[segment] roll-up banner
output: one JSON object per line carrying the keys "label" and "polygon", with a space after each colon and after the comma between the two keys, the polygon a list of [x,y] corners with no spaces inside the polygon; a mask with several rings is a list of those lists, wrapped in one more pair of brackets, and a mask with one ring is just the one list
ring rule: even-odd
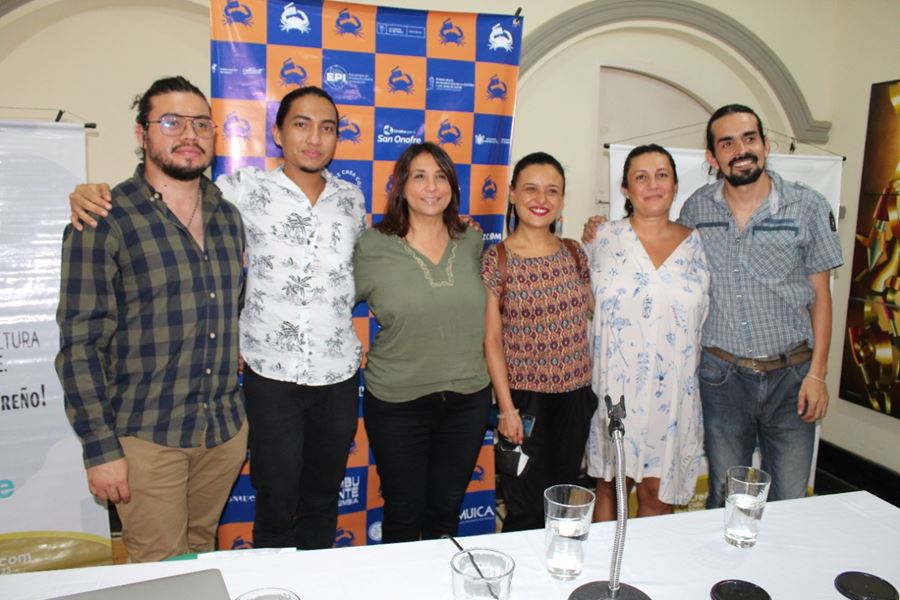
{"label": "roll-up banner", "polygon": [[18,572],[111,563],[108,511],[105,504],[97,502],[88,490],[80,443],[66,419],[62,391],[53,366],[60,340],[55,315],[59,295],[62,234],[69,217],[67,194],[85,179],[85,141],[83,125],[55,123],[0,122],[0,317],[0,573]]}
{"label": "roll-up banner", "polygon": [[[482,226],[486,244],[500,241],[509,179],[508,172],[523,20],[514,16],[413,10],[332,2],[267,0],[211,1],[211,64],[213,116],[219,126],[214,174],[230,173],[246,164],[270,170],[281,163],[281,151],[272,141],[271,130],[281,97],[303,84],[320,86],[332,96],[338,106],[340,137],[331,172],[363,189],[371,222],[377,223],[384,212],[394,159],[410,144],[430,140],[440,145],[456,163],[461,187],[461,213],[472,215]],[[380,543],[382,504],[377,473],[361,421],[352,447],[341,492],[335,546]],[[496,531],[492,437],[488,431],[461,511],[461,536]],[[245,467],[224,514],[218,542],[223,549],[252,546],[252,521],[255,496]],[[364,304],[353,311],[357,332],[366,347],[378,329]]]}

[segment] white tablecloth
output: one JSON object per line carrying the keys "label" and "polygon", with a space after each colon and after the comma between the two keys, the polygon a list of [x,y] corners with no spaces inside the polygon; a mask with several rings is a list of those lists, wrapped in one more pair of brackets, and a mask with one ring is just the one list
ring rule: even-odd
{"label": "white tablecloth", "polygon": [[[841,599],[832,582],[841,571],[856,570],[877,574],[900,589],[900,509],[864,492],[843,494],[769,503],[764,512],[758,545],[749,549],[737,549],[724,542],[722,509],[630,520],[628,526],[621,580],[644,591],[654,600],[706,600],[714,582],[732,578],[749,580],[766,589],[774,600]],[[0,576],[0,597],[4,600],[35,600],[194,570],[220,568],[232,598],[257,587],[270,586],[292,589],[304,600],[344,599],[375,600],[451,600],[449,561],[456,549],[448,539],[404,544],[273,554],[231,552],[208,555],[197,560],[76,569]],[[614,523],[595,524],[590,533],[585,570],[579,578],[566,582],[555,581],[545,572],[543,560],[543,534],[542,530],[459,538],[464,547],[491,547],[510,553],[516,562],[512,591],[512,599],[566,599],[571,591],[587,581],[608,579]]]}

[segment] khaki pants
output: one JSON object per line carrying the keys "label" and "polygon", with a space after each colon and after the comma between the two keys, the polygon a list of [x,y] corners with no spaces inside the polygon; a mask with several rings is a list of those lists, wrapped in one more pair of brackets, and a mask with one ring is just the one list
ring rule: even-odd
{"label": "khaki pants", "polygon": [[173,448],[159,445],[133,437],[121,437],[120,441],[128,462],[128,481],[133,496],[129,504],[119,503],[117,509],[123,527],[122,538],[131,562],[155,561],[182,554],[208,551],[214,549],[217,526],[230,491],[246,457],[248,428],[246,421],[237,435],[227,442],[212,448]]}

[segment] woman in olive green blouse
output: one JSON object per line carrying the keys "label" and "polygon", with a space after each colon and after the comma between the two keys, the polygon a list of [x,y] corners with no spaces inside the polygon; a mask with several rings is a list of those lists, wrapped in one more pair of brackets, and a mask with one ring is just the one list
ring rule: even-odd
{"label": "woman in olive green blouse", "polygon": [[433,143],[411,145],[396,162],[385,218],[358,241],[354,261],[357,301],[366,301],[381,327],[369,350],[365,368],[364,423],[381,480],[384,501],[383,542],[409,541],[457,534],[460,506],[484,437],[491,401],[490,384],[483,353],[485,294],[480,277],[481,233],[459,221],[459,188],[455,167],[447,154]]}

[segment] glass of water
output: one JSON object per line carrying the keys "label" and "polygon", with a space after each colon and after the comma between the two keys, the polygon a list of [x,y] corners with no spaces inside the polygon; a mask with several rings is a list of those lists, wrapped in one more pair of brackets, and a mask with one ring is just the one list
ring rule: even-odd
{"label": "glass of water", "polygon": [[473,548],[469,550],[464,550],[451,557],[451,569],[454,600],[508,600],[510,596],[510,591],[515,562],[510,556],[497,550],[482,548]]}
{"label": "glass of water", "polygon": [[742,548],[752,547],[756,544],[759,525],[763,512],[771,483],[771,478],[769,474],[757,468],[745,466],[734,466],[727,469],[725,519],[725,539],[731,545]]}
{"label": "glass of water", "polygon": [[545,545],[547,568],[552,577],[564,580],[573,579],[581,573],[584,560],[585,546],[588,538],[595,499],[593,492],[580,486],[565,484],[548,487],[544,493],[545,531]]}

